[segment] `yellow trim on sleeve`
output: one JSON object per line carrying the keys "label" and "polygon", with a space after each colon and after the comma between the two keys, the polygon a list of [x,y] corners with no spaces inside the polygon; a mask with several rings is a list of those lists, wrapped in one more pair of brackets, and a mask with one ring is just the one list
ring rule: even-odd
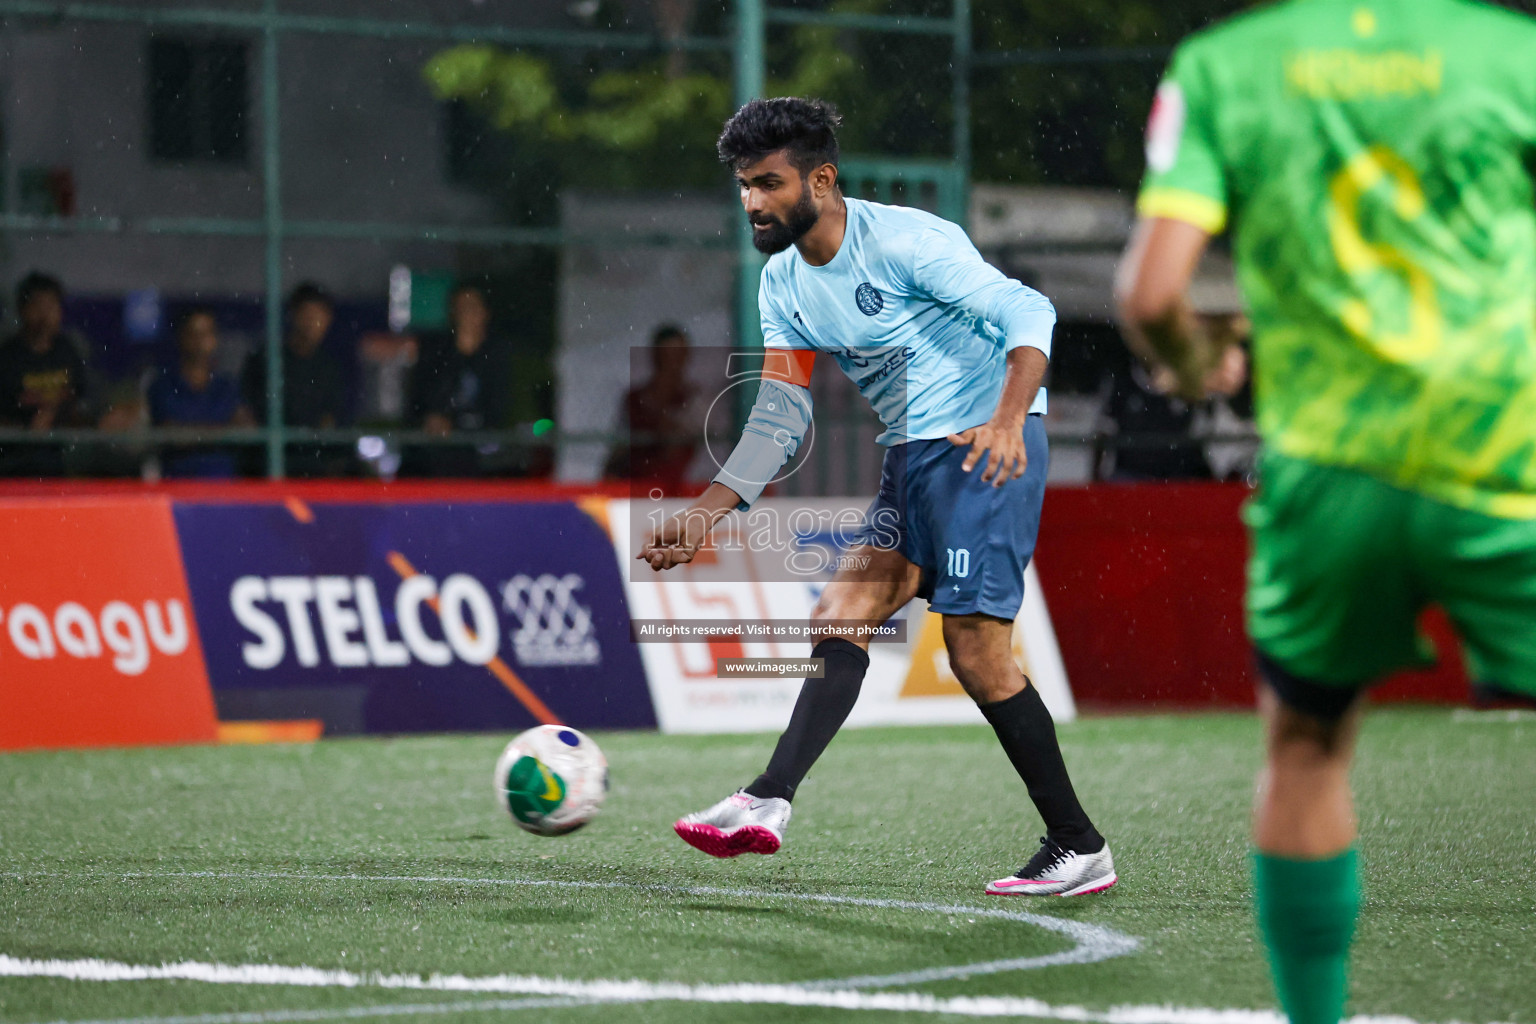
{"label": "yellow trim on sleeve", "polygon": [[1227,211],[1225,203],[1195,192],[1171,187],[1155,186],[1143,190],[1138,198],[1136,206],[1138,214],[1145,218],[1159,217],[1177,220],[1191,224],[1212,235],[1219,234],[1226,225]]}

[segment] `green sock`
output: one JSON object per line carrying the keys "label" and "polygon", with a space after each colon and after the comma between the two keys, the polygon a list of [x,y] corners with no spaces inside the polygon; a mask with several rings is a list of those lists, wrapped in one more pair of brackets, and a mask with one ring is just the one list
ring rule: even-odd
{"label": "green sock", "polygon": [[1335,1024],[1342,1019],[1347,993],[1347,964],[1360,904],[1360,887],[1356,851],[1352,849],[1328,860],[1295,860],[1255,853],[1255,885],[1258,922],[1267,950],[1280,1001],[1292,1024]]}

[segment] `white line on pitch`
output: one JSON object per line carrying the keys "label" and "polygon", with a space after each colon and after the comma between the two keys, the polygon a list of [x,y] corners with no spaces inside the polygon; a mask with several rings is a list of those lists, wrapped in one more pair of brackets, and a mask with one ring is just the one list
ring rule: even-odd
{"label": "white line on pitch", "polygon": [[595,1001],[568,997],[552,998],[529,997],[518,999],[459,1001],[446,1003],[365,1005],[338,1009],[305,1009],[220,1013],[174,1016],[123,1018],[84,1021],[54,1021],[47,1024],[297,1024],[301,1022],[362,1019],[374,1017],[463,1013],[571,1007],[593,1005]]}
{"label": "white line on pitch", "polygon": [[[745,1004],[820,1007],[833,1009],[944,1014],[973,1017],[1016,1017],[1067,1021],[1079,1024],[1283,1024],[1284,1017],[1272,1011],[1141,1006],[1123,1006],[1094,1011],[1080,1006],[1056,1006],[1028,997],[937,997],[928,994],[816,990],[781,984],[694,985],[626,980],[585,981],[509,975],[491,976],[381,974],[264,964],[230,965],[190,961],[152,966],[93,959],[35,960],[0,955],[0,976],[56,978],[83,981],[187,980],[214,984],[497,993],[571,997],[604,1002],[668,1001],[713,1004]],[[1356,1017],[1352,1024],[1415,1024],[1405,1017]]]}
{"label": "white line on pitch", "polygon": [[[200,878],[230,880],[272,879],[336,882],[370,882],[587,889],[620,889],[681,895],[806,902],[995,919],[1029,924],[1071,938],[1076,944],[1072,949],[1036,957],[1007,959],[851,979],[830,979],[811,983],[814,988],[844,987],[883,988],[1050,966],[1090,964],[1130,954],[1139,948],[1139,940],[1107,927],[1029,912],[994,908],[820,894],[794,893],[702,886],[678,886],[632,883],[465,877],[295,873],[291,872],[141,872],[99,873],[80,873],[123,878]],[[72,873],[6,872],[1,877],[58,876]]]}
{"label": "white line on pitch", "polygon": [[1526,709],[1502,709],[1482,710],[1459,708],[1452,712],[1451,719],[1453,723],[1464,724],[1514,724],[1530,722],[1536,722],[1536,710]]}

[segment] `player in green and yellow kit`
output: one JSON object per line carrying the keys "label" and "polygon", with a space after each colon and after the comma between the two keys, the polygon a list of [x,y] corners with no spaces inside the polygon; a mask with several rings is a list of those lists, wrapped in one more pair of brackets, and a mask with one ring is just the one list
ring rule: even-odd
{"label": "player in green and yellow kit", "polygon": [[1268,753],[1255,815],[1257,911],[1283,1005],[1295,1024],[1334,1024],[1344,1011],[1346,964],[1359,902],[1349,770],[1362,690],[1389,672],[1424,659],[1414,622],[1427,602],[1442,605],[1460,631],[1474,678],[1500,688],[1536,694],[1536,71],[1536,21],[1467,0],[1287,0],[1199,33],[1180,46],[1160,87],[1148,131],[1148,170],[1117,290],[1122,317],[1142,354],[1173,368],[1186,395],[1195,396],[1219,353],[1191,313],[1185,290],[1208,240],[1231,223],[1234,258],[1254,329],[1255,396],[1264,444],[1259,490],[1245,513],[1252,537],[1247,619],[1263,676]]}

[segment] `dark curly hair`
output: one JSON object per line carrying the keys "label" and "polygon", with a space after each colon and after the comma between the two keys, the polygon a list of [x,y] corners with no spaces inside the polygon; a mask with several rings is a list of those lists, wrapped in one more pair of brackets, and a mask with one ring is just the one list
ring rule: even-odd
{"label": "dark curly hair", "polygon": [[43,294],[51,294],[62,301],[63,295],[63,286],[57,278],[42,272],[33,270],[18,283],[16,290],[16,308],[19,313],[36,297]]}
{"label": "dark curly hair", "polygon": [[785,152],[790,163],[803,175],[823,164],[838,165],[839,149],[836,133],[842,119],[835,107],[826,101],[793,97],[753,100],[743,106],[726,123],[716,145],[721,162],[736,170],[781,150]]}
{"label": "dark curly hair", "polygon": [[332,297],[323,287],[312,281],[305,281],[296,286],[290,293],[287,299],[286,306],[290,312],[307,303],[319,303],[330,309],[334,309],[334,301]]}

